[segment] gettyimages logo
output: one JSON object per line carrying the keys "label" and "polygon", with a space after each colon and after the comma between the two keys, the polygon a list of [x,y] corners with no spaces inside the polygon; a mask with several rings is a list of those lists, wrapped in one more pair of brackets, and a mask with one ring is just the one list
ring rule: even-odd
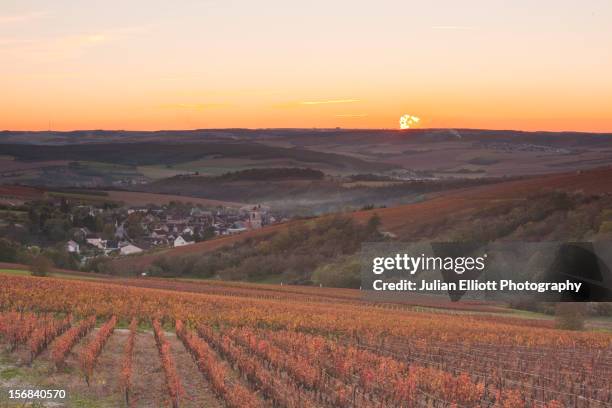
{"label": "gettyimages logo", "polygon": [[365,244],[362,248],[362,287],[365,291],[407,295],[413,294],[442,295],[452,300],[469,299],[507,300],[516,296],[531,297],[539,301],[561,301],[574,302],[578,301],[601,302],[612,301],[612,276],[609,265],[612,265],[612,243],[561,243],[557,242],[521,243],[495,243],[487,244],[462,242],[458,243],[377,243]]}
{"label": "gettyimages logo", "polygon": [[451,271],[459,275],[461,275],[467,271],[484,271],[487,253],[479,257],[463,256],[456,257],[448,256],[444,257],[440,256],[426,256],[424,253],[416,257],[405,254],[397,254],[393,257],[378,257],[374,258],[372,272],[378,275],[390,270],[401,271],[405,271],[413,275],[420,271],[429,271],[438,270]]}

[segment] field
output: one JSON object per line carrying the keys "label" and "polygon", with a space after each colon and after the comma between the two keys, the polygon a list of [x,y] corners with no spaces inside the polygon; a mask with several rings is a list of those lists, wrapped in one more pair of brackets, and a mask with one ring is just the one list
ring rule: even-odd
{"label": "field", "polygon": [[[612,158],[609,134],[569,132],[531,132],[465,129],[425,129],[408,131],[340,129],[333,130],[311,129],[264,129],[258,130],[232,129],[159,132],[122,132],[111,131],[89,132],[4,132],[3,143],[37,142],[85,145],[66,152],[56,149],[23,149],[16,151],[0,145],[0,150],[9,160],[13,157],[30,160],[101,160],[115,162],[131,162],[142,167],[142,173],[154,179],[171,176],[177,172],[194,171],[212,174],[244,167],[316,167],[330,174],[381,171],[397,168],[425,171],[440,177],[466,175],[465,169],[476,172],[471,175],[482,177],[555,173],[562,169],[575,170],[591,168],[608,164]],[[125,143],[122,158],[93,153],[86,145],[100,142]],[[171,136],[171,141],[191,144],[204,143],[202,147],[186,150],[169,151],[169,158],[154,151],[156,145],[162,150]],[[146,148],[136,152],[129,147],[131,143],[147,142]],[[247,152],[240,147],[245,144],[251,144]],[[221,145],[225,145],[226,149],[216,149]]]}
{"label": "field", "polygon": [[228,207],[241,207],[247,204],[226,201],[214,200],[176,195],[166,194],[162,194],[146,193],[126,191],[106,191],[110,200],[132,206],[143,206],[149,204],[163,205],[171,202],[172,201],[182,202],[211,207],[221,206]]}
{"label": "field", "polygon": [[[155,181],[162,181],[178,175],[194,174],[214,176],[230,171],[252,168],[306,167],[317,169],[334,176],[348,176],[356,174],[382,174],[403,179],[425,178],[456,179],[475,179],[491,177],[523,176],[581,170],[608,165],[612,161],[611,134],[563,132],[528,132],[464,129],[428,129],[404,131],[372,130],[263,129],[259,130],[227,129],[217,130],[150,132],[101,131],[97,132],[3,132],[0,142],[0,175],[2,183],[23,183],[32,185],[98,187]],[[223,190],[206,190],[200,197],[220,200],[243,201],[226,195]],[[145,191],[171,193],[170,187],[162,183]],[[261,200],[271,193],[259,194]],[[196,195],[187,190],[181,193]],[[116,146],[121,146],[119,155]]]}
{"label": "field", "polygon": [[147,280],[99,282],[3,275],[0,291],[0,331],[5,350],[0,377],[5,388],[67,388],[70,406],[181,406],[275,407],[488,406],[604,407],[612,403],[612,335],[608,332],[573,332],[553,329],[553,321],[510,317],[485,313],[448,311],[428,312],[404,305],[374,304],[361,300],[358,291],[340,290],[339,297],[314,295],[318,288],[296,289],[267,287],[263,290],[244,284],[205,283],[216,292],[183,291],[180,286],[168,284],[167,289],[145,288]]}
{"label": "field", "polygon": [[223,157],[228,158],[252,160],[281,160],[305,164],[319,164],[345,170],[361,171],[381,171],[395,168],[395,166],[361,160],[353,157],[336,154],[318,152],[297,148],[285,148],[265,145],[248,141],[239,142],[233,141],[222,143],[203,140],[199,143],[144,143],[140,141],[133,143],[122,143],[121,148],[121,154],[117,155],[117,145],[113,143],[56,145],[32,145],[0,144],[0,153],[28,162],[37,162],[43,160],[59,160],[112,163],[128,166],[143,166],[164,164],[169,165],[198,161],[202,159]]}
{"label": "field", "polygon": [[57,167],[66,166],[69,162],[60,160],[28,162],[17,161],[14,157],[8,156],[0,156],[0,173],[3,174],[15,172],[21,172],[43,168],[48,167]]}
{"label": "field", "polygon": [[[582,171],[607,165],[612,161],[611,134],[556,132],[527,132],[460,129],[426,129],[401,132],[391,130],[227,129],[217,130],[150,132],[4,132],[0,145],[0,183],[63,188],[71,187],[110,190],[118,189],[190,197],[222,202],[262,203],[289,217],[319,215],[323,213],[357,210],[364,207],[395,207],[420,200],[423,192],[411,182],[477,182],[488,183],[497,178],[512,178],[572,171]],[[221,177],[225,173],[243,169],[311,168],[326,173],[321,180],[228,180]],[[143,203],[135,195],[133,203]]]}
{"label": "field", "polygon": [[42,199],[45,194],[45,190],[36,188],[21,186],[8,186],[0,185],[0,204],[12,206],[19,205],[23,204],[26,201],[31,200]]}

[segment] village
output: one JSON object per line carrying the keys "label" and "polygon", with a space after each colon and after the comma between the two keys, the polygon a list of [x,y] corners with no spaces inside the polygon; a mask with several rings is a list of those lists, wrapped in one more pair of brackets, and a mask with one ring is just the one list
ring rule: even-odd
{"label": "village", "polygon": [[207,208],[172,202],[167,205],[160,206],[152,205],[140,207],[123,207],[112,209],[107,209],[89,205],[80,205],[72,210],[77,213],[86,212],[86,217],[97,221],[98,232],[84,226],[71,230],[71,238],[64,245],[65,251],[80,258],[82,263],[99,256],[128,256],[157,248],[178,247],[189,245],[218,236],[238,234],[246,231],[259,229],[266,225],[281,221],[272,215],[268,206],[260,205],[247,205],[240,208],[226,207]]}

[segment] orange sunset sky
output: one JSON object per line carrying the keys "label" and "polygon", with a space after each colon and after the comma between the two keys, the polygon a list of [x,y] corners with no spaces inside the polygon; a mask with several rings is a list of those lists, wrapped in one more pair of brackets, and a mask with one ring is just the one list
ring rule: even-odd
{"label": "orange sunset sky", "polygon": [[134,1],[0,0],[0,129],[21,130],[122,129],[146,130],[234,127],[305,127],[398,128],[398,118],[405,113],[420,117],[422,127],[461,127],[502,129],[612,131],[612,3],[608,0],[514,0],[376,1],[312,0],[308,1],[262,0]]}

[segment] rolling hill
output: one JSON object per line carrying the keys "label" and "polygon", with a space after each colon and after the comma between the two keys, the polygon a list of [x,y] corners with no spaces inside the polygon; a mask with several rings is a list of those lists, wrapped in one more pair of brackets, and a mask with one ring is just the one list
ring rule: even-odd
{"label": "rolling hill", "polygon": [[[537,207],[540,203],[532,197],[543,194],[546,202],[548,195],[556,192],[581,193],[585,195],[600,195],[609,198],[612,194],[612,166],[583,172],[571,172],[500,182],[483,186],[474,186],[436,193],[431,193],[425,201],[389,208],[383,208],[347,213],[359,222],[366,222],[375,214],[380,217],[382,229],[392,233],[399,239],[407,240],[426,239],[438,232],[453,225],[453,220],[460,220],[468,227],[477,220],[474,215],[501,208],[514,208],[519,203]],[[264,238],[306,221],[297,220],[288,223],[278,224],[238,235],[218,238],[192,245],[124,259],[115,262],[124,269],[135,268],[145,268],[160,256],[176,256],[208,253],[251,238]]]}

